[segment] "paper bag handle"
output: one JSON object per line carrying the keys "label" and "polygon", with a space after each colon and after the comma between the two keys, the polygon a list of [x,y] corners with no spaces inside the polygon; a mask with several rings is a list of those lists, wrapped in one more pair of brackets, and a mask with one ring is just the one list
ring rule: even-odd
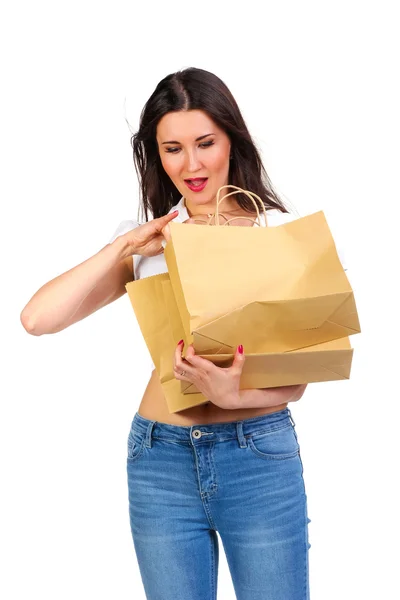
{"label": "paper bag handle", "polygon": [[[267,223],[267,216],[265,207],[263,202],[259,196],[252,192],[243,189],[237,186],[231,185],[225,185],[218,189],[217,193],[216,202],[215,222],[219,227],[219,206],[222,201],[226,198],[230,196],[238,193],[242,193],[246,195],[252,202],[255,207],[257,215],[257,220],[250,219],[247,217],[242,216],[240,217],[234,217],[226,221],[222,226],[224,226],[232,221],[237,219],[241,219],[252,220],[260,226],[261,226],[259,208],[257,204],[254,199],[254,197],[258,199],[262,207],[266,225]],[[221,199],[220,196],[220,191],[225,188],[233,188],[234,191],[224,195]]]}

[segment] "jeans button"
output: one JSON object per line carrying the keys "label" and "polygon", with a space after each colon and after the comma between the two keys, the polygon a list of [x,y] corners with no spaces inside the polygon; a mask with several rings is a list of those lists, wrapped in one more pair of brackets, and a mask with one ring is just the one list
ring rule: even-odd
{"label": "jeans button", "polygon": [[192,434],[194,438],[198,439],[201,438],[202,434],[203,433],[199,430],[194,430]]}

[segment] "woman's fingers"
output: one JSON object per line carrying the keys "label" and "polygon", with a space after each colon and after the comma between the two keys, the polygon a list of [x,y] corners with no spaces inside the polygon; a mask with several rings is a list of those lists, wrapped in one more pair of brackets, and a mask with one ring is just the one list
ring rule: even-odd
{"label": "woman's fingers", "polygon": [[[175,375],[176,379],[190,380],[186,377],[193,374],[194,369],[182,357],[182,351],[184,344],[182,339],[176,347],[174,354],[173,368]],[[183,371],[186,375],[181,375]]]}
{"label": "woman's fingers", "polygon": [[178,215],[179,211],[175,210],[173,212],[163,216],[156,219],[154,219],[154,224],[158,233],[162,233],[163,228]]}
{"label": "woman's fingers", "polygon": [[[175,218],[178,213],[178,211],[173,211],[175,212],[164,216],[159,219],[167,219],[165,220],[168,222],[162,221],[161,226],[161,234],[163,235],[164,239],[161,243],[162,247],[165,248],[166,244],[170,241],[171,237],[169,222]],[[186,223],[194,223],[194,219],[190,218],[183,222]]]}
{"label": "woman's fingers", "polygon": [[165,248],[167,242],[170,241],[171,237],[169,225],[169,222],[173,220],[177,215],[179,211],[175,210],[173,213],[166,215],[160,219],[161,225],[161,229],[160,231],[164,238],[162,242],[162,247]]}
{"label": "woman's fingers", "polygon": [[200,368],[204,371],[209,373],[212,369],[212,363],[208,360],[198,356],[196,356],[192,343],[188,347],[186,354],[186,360],[196,368]]}
{"label": "woman's fingers", "polygon": [[170,231],[169,224],[167,224],[162,230],[162,232],[161,232],[165,239],[165,244],[163,240],[162,244],[164,248],[166,244],[169,240],[170,241],[171,236]]}

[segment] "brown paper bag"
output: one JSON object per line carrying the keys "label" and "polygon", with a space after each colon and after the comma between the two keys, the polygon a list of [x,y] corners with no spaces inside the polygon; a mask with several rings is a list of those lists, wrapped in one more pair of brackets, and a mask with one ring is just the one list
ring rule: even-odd
{"label": "brown paper bag", "polygon": [[168,273],[157,275],[130,282],[125,286],[143,336],[153,361],[163,389],[169,412],[174,413],[180,410],[208,402],[209,401],[199,392],[185,396],[181,390],[180,381],[175,378],[173,371],[173,355],[177,344],[180,339],[185,339],[184,331],[171,286]]}
{"label": "brown paper bag", "polygon": [[[245,361],[240,381],[240,389],[249,389],[275,387],[308,383],[349,379],[350,375],[353,353],[348,337],[284,353],[245,354]],[[230,367],[233,360],[233,355],[202,355],[212,361],[217,367]],[[181,389],[184,394],[190,394],[198,392],[196,386],[189,382],[181,381]]]}
{"label": "brown paper bag", "polygon": [[[288,352],[342,338],[361,331],[353,292],[338,256],[334,242],[323,212],[316,213],[276,227],[252,227],[200,226],[196,224],[169,223],[171,238],[165,249],[165,256],[171,281],[187,340],[194,343],[195,353],[208,355],[233,354],[237,345],[243,344],[246,354],[256,354]],[[217,201],[217,211],[220,203],[219,190]],[[243,193],[251,193],[235,188]]]}

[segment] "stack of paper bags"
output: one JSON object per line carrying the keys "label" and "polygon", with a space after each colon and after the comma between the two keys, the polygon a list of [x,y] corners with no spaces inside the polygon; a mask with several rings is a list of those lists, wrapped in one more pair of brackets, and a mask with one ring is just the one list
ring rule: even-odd
{"label": "stack of paper bags", "polygon": [[[353,292],[337,253],[336,247],[324,215],[321,211],[276,227],[208,227],[170,222],[171,238],[164,251],[172,286],[187,340],[193,342],[196,353],[206,357],[217,365],[232,357],[238,344],[243,344],[246,358],[241,384],[249,388],[278,386],[349,378],[353,351],[347,337],[361,331]],[[182,391],[188,394],[196,391],[193,385],[182,381]]]}
{"label": "stack of paper bags", "polygon": [[222,367],[231,365],[236,346],[243,343],[246,358],[240,384],[241,389],[269,387],[349,378],[353,352],[347,336],[361,332],[353,292],[339,259],[333,239],[323,213],[319,212],[276,227],[206,227],[193,224],[169,223],[171,238],[164,251],[169,272],[126,284],[126,288],[161,382],[170,413],[208,402],[191,383],[176,380],[172,369],[174,351],[179,340],[184,338],[186,345],[193,342],[196,353]]}

